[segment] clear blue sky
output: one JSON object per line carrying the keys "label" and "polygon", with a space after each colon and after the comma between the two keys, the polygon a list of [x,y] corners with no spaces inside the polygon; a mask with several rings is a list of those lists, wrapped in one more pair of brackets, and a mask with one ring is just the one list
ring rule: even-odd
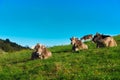
{"label": "clear blue sky", "polygon": [[94,34],[97,32],[114,35],[120,33],[120,29],[119,31],[120,25],[120,0],[0,0],[0,38],[4,39],[8,38],[12,41],[16,42],[22,45],[27,45],[31,46],[34,45],[39,42],[40,43],[45,44],[46,46],[62,44],[66,44],[70,43],[69,37],[73,36],[80,37],[87,34]]}

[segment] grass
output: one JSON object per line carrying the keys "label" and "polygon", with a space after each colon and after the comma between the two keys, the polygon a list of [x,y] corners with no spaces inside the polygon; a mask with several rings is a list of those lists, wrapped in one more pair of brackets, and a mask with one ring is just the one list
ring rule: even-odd
{"label": "grass", "polygon": [[[49,48],[50,51],[52,51],[53,55],[51,58],[44,60],[38,60],[40,59],[34,60],[30,60],[31,55],[31,51],[29,50],[23,50],[18,52],[10,53],[0,54],[0,80],[120,80],[120,57],[120,45],[118,44],[118,47],[108,48],[104,48],[96,49],[94,44],[91,42],[86,42],[88,45],[90,49],[76,52],[72,52],[71,49],[71,45],[56,46],[54,47]],[[120,43],[120,37],[118,36],[114,38],[118,41],[116,42],[119,43]]]}

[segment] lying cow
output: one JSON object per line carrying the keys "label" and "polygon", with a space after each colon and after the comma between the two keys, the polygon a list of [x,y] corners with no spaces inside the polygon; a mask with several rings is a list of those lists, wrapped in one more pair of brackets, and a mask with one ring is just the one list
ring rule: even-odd
{"label": "lying cow", "polygon": [[71,37],[73,38],[70,38],[72,46],[73,44],[72,50],[76,51],[85,49],[89,49],[87,48],[89,47],[80,40],[77,39],[79,38]]}
{"label": "lying cow", "polygon": [[48,51],[46,47],[40,44],[37,44],[34,48],[34,52],[32,54],[31,59],[38,59],[36,58],[42,59],[46,59],[52,56],[52,54],[49,50]]}
{"label": "lying cow", "polygon": [[97,34],[93,37],[92,41],[96,43],[97,47],[97,48],[104,47],[112,47],[117,46],[117,44],[113,37],[112,37],[108,35],[103,35],[102,33],[102,35],[98,33],[95,33]]}
{"label": "lying cow", "polygon": [[93,39],[92,38],[92,34],[88,34],[90,35],[86,35],[81,38],[81,40]]}

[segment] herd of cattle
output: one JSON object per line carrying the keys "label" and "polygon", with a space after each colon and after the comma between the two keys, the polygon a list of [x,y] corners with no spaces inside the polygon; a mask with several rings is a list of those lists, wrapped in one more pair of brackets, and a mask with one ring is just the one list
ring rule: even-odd
{"label": "herd of cattle", "polygon": [[[75,51],[81,50],[88,49],[88,45],[87,45],[83,42],[81,41],[84,40],[88,40],[88,39],[95,43],[97,48],[106,47],[113,47],[117,46],[117,44],[113,37],[108,35],[104,35],[99,33],[96,33],[93,37],[92,34],[83,36],[83,37],[79,39],[74,37],[70,38],[72,47],[72,50]],[[38,59],[46,59],[52,56],[52,54],[44,45],[38,44],[34,47],[34,50],[31,56],[31,58],[32,60],[40,58]]]}

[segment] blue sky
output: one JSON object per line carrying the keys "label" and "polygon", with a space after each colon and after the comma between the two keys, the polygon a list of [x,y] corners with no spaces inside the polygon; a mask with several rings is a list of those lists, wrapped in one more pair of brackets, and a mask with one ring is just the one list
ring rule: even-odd
{"label": "blue sky", "polygon": [[103,33],[104,34],[108,34],[115,35],[120,33],[119,29],[120,25],[120,1],[118,0],[0,0],[0,38],[4,39],[9,38],[10,40],[22,45],[27,45],[31,46],[34,45],[39,42],[40,43],[44,44],[47,46],[65,44],[69,44],[70,42],[69,38],[73,36],[80,37],[87,34],[94,34],[97,32]]}

